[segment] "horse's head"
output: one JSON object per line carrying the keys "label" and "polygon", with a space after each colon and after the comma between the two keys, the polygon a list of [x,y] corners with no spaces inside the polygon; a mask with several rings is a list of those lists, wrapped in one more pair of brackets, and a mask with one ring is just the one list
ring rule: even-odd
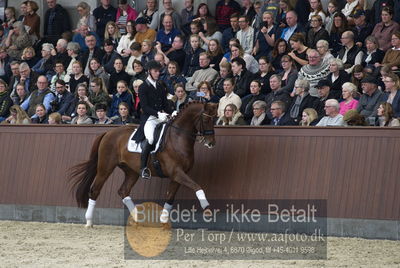
{"label": "horse's head", "polygon": [[203,103],[203,108],[199,115],[199,119],[197,120],[196,121],[195,126],[198,133],[197,135],[201,137],[199,141],[205,145],[206,147],[211,148],[215,145],[214,126],[214,118],[215,118],[217,114],[218,104],[207,103]]}

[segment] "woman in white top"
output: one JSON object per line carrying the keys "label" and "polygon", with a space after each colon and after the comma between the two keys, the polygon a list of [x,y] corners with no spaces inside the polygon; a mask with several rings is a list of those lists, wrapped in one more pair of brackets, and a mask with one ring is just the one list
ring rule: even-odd
{"label": "woman in white top", "polygon": [[323,24],[325,23],[326,19],[326,15],[323,9],[322,5],[321,0],[310,0],[311,11],[309,15],[309,21],[311,21],[311,17],[315,15],[319,15],[322,19]]}
{"label": "woman in white top", "polygon": [[247,53],[246,54],[241,46],[242,45],[235,43],[237,44],[234,44],[230,45],[230,51],[231,51],[229,55],[225,54],[221,61],[221,63],[225,62],[229,62],[230,63],[234,58],[239,57],[243,58],[245,60],[246,64],[246,69],[253,73],[253,74],[258,72],[259,70],[259,65],[257,61],[254,57]]}
{"label": "woman in white top", "polygon": [[221,44],[222,40],[222,33],[218,30],[218,26],[215,19],[211,17],[207,17],[203,24],[203,27],[206,32],[207,33],[199,32],[199,37],[202,39],[203,43],[202,48],[207,51],[208,51],[208,45],[210,41],[210,40],[215,39]]}
{"label": "woman in white top", "polygon": [[126,29],[127,33],[121,37],[117,48],[117,52],[123,57],[125,58],[130,56],[131,54],[130,46],[134,41],[134,28],[133,21],[128,21],[126,25]]}

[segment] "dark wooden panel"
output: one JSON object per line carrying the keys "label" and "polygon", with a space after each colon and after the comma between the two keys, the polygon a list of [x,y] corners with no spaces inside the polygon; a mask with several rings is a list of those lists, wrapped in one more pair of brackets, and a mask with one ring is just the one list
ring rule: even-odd
{"label": "dark wooden panel", "polygon": [[[400,140],[400,130],[379,128],[299,128],[293,127],[271,128],[228,127],[216,129],[217,145],[212,151],[197,143],[195,167],[189,174],[204,188],[209,199],[274,199],[311,198],[328,200],[328,215],[332,217],[400,220],[400,184],[399,180]],[[54,205],[75,206],[75,202],[66,179],[67,172],[70,167],[87,159],[95,137],[115,126],[0,126],[0,138],[2,142],[0,153],[0,203],[15,204]],[[124,179],[123,171],[116,169],[104,186],[98,201],[98,207],[123,207],[117,192]],[[164,198],[170,180],[155,178],[149,181],[139,181],[132,191],[133,199],[145,199]],[[194,198],[195,194],[183,186],[178,193],[178,198]]]}

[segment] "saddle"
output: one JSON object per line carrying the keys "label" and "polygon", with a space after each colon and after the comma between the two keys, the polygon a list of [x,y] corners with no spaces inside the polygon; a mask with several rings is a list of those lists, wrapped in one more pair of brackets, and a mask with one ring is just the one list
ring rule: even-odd
{"label": "saddle", "polygon": [[[156,153],[161,152],[163,151],[164,147],[165,134],[168,126],[167,122],[163,122],[159,124],[155,127],[154,134],[154,139],[155,145],[154,150],[150,153],[151,155],[151,162],[157,173],[157,176],[161,178],[166,178],[162,171],[160,162],[159,161],[156,157]],[[141,153],[142,151],[142,145],[143,141],[139,143],[134,140],[133,139],[134,136],[137,130],[136,128],[133,133],[131,135],[128,141],[127,148],[128,151],[134,153]]]}

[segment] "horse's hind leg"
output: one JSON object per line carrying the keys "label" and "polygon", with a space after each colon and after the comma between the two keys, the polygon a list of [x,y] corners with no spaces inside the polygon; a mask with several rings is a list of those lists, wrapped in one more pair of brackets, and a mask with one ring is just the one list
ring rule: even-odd
{"label": "horse's hind leg", "polygon": [[93,227],[93,216],[96,203],[96,201],[104,184],[113,171],[115,167],[110,162],[106,167],[98,168],[97,170],[97,174],[93,183],[90,189],[88,206],[87,210],[85,214],[86,222],[86,226],[84,227]]}
{"label": "horse's hind leg", "polygon": [[199,185],[192,180],[183,170],[179,169],[175,172],[173,179],[173,180],[195,191],[197,197],[199,201],[202,208],[205,209],[209,206],[209,204],[207,200],[204,192]]}
{"label": "horse's hind leg", "polygon": [[167,194],[166,203],[165,201],[164,206],[162,212],[160,216],[160,222],[163,223],[167,223],[169,218],[169,214],[173,206],[173,201],[174,203],[175,196],[180,185],[178,182],[171,180],[168,187]]}
{"label": "horse's hind leg", "polygon": [[137,219],[136,207],[131,198],[130,195],[131,190],[137,181],[139,176],[140,175],[135,172],[129,167],[125,166],[121,166],[122,171],[123,170],[125,174],[125,178],[123,183],[120,188],[119,187],[118,193],[122,199],[122,201],[124,204],[128,209],[133,219],[136,221]]}

